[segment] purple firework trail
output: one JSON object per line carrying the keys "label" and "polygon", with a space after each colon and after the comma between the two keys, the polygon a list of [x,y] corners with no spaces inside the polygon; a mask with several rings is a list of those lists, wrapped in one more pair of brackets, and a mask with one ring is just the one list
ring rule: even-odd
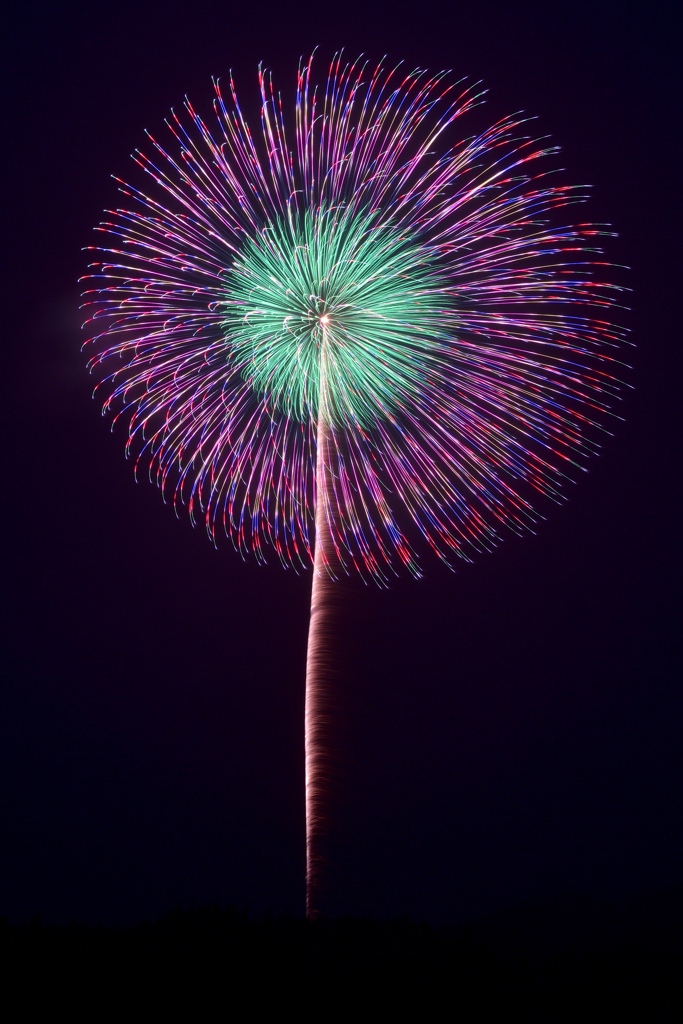
{"label": "purple firework trail", "polygon": [[300,66],[292,125],[267,73],[260,72],[261,131],[252,137],[231,80],[228,100],[216,81],[213,121],[200,118],[189,102],[169,119],[167,145],[150,137],[150,155],[134,154],[150,183],[147,191],[119,182],[128,202],[99,226],[107,237],[88,276],[90,368],[106,367],[98,387],[107,393],[103,410],[127,421],[129,450],[178,509],[185,504],[194,523],[201,517],[212,540],[223,530],[242,554],[253,552],[261,562],[272,548],[286,566],[314,566],[306,682],[306,790],[307,912],[318,910],[325,793],[329,764],[326,732],[336,669],[333,636],[339,577],[351,572],[385,585],[400,565],[419,576],[415,539],[421,536],[445,563],[493,548],[507,527],[519,533],[536,522],[535,496],[562,497],[562,486],[597,447],[619,385],[614,373],[625,332],[610,321],[619,287],[598,277],[597,236],[610,233],[593,224],[561,224],[557,210],[586,200],[587,188],[554,184],[540,161],[558,151],[527,134],[527,118],[505,117],[480,134],[461,137],[457,123],[484,95],[447,74],[346,62],[337,54],[321,89],[312,84],[312,60]]}

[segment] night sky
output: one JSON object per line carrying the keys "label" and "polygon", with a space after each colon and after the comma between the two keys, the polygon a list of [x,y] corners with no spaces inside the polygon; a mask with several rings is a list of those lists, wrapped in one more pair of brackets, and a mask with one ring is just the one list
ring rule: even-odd
{"label": "night sky", "polygon": [[546,503],[540,528],[451,573],[424,552],[424,580],[401,579],[388,592],[355,584],[349,610],[346,688],[339,694],[335,828],[326,909],[333,914],[409,915],[439,923],[571,890],[611,897],[682,881],[682,690],[677,649],[680,632],[680,264],[677,27],[666,4],[420,2],[410,6],[366,0],[337,3],[94,3],[26,4],[4,15],[3,301],[2,305],[4,500],[0,914],[19,921],[38,911],[46,921],[137,921],[180,903],[229,902],[251,910],[304,912],[303,697],[310,575],[244,563],[225,540],[217,552],[146,483],[136,484],[118,433],[100,415],[80,350],[79,281],[102,209],[119,201],[110,175],[136,175],[129,154],[187,93],[201,111],[211,106],[211,78],[233,71],[248,113],[257,111],[256,67],[263,59],[291,105],[298,58],[319,44],[324,61],[337,48],[481,78],[490,90],[488,104],[468,118],[472,131],[520,108],[538,116],[538,131],[562,145],[566,180],[595,187],[584,219],[613,223],[620,233],[607,250],[613,262],[629,265],[634,349],[623,423],[562,506]]}

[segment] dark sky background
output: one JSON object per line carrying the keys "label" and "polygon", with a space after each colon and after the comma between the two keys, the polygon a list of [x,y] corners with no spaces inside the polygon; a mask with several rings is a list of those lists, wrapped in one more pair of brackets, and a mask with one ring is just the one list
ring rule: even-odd
{"label": "dark sky background", "polygon": [[371,0],[331,3],[93,2],[22,5],[3,15],[4,73],[2,384],[4,510],[0,913],[18,921],[38,910],[46,920],[135,921],[181,903],[220,900],[261,911],[303,910],[303,692],[310,578],[242,562],[226,542],[218,553],[148,485],[135,483],[118,434],[100,416],[81,357],[77,284],[102,208],[118,201],[110,175],[135,173],[129,154],[187,92],[201,110],[211,103],[211,77],[234,69],[241,96],[256,101],[256,63],[267,62],[285,96],[292,98],[298,58],[318,43],[325,58],[338,47],[484,79],[490,103],[470,118],[471,128],[523,108],[562,146],[568,180],[595,186],[587,216],[619,228],[609,257],[632,268],[633,387],[623,424],[562,507],[547,505],[540,529],[451,574],[425,554],[423,581],[401,580],[387,592],[356,587],[346,657],[351,667],[339,711],[340,780],[327,910],[448,921],[571,889],[613,896],[682,881],[682,689],[679,668],[680,295],[678,28],[666,4],[420,2],[409,6]]}

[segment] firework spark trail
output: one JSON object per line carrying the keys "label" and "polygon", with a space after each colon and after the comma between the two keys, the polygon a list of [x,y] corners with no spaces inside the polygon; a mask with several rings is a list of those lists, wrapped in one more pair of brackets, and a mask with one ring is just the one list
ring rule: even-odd
{"label": "firework spark trail", "polygon": [[307,843],[311,886],[319,875],[316,849],[321,826],[330,691],[335,671],[330,646],[337,592],[330,579],[353,572],[384,585],[400,566],[419,576],[416,542],[420,535],[447,565],[494,547],[507,529],[520,533],[537,522],[536,498],[562,499],[564,486],[597,450],[619,391],[619,350],[626,336],[608,315],[622,290],[605,278],[598,237],[610,233],[594,224],[557,224],[559,210],[586,200],[587,188],[557,184],[539,165],[558,150],[526,134],[528,118],[506,116],[477,136],[458,138],[458,123],[484,95],[447,75],[346,63],[334,56],[323,93],[312,85],[312,59],[299,68],[293,132],[267,72],[260,71],[261,133],[251,134],[231,79],[228,97],[216,81],[213,128],[185,101],[185,113],[170,116],[168,146],[150,136],[152,154],[134,154],[151,187],[146,190],[119,182],[129,206],[110,212],[100,228],[108,237],[89,276],[91,369],[113,367],[97,386],[108,392],[103,408],[128,422],[128,450],[177,507],[186,505],[193,523],[201,517],[213,542],[223,529],[239,551],[265,561],[270,547],[285,565],[314,566],[307,677]]}
{"label": "firework spark trail", "polygon": [[[326,329],[323,325],[320,365],[320,391],[316,443],[316,532],[306,672],[305,716],[306,858],[306,909],[308,917],[315,918],[319,912],[324,869],[323,845],[328,828],[325,806],[333,775],[331,760],[332,741],[330,736],[334,705],[335,684],[339,681],[337,634],[339,625],[338,608],[343,592],[335,578],[341,568],[334,548],[331,524],[335,517],[334,494],[329,481],[332,470],[330,459],[333,443],[326,396]],[[320,322],[328,324],[324,314]]]}

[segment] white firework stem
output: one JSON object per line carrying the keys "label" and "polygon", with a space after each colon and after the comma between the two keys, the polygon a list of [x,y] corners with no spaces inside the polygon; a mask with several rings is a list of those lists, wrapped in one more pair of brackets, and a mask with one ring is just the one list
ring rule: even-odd
{"label": "white firework stem", "polygon": [[340,559],[334,543],[332,526],[336,503],[331,477],[333,471],[335,443],[330,419],[325,382],[327,333],[323,326],[321,345],[321,385],[317,427],[315,521],[315,547],[306,671],[305,714],[306,882],[306,914],[312,920],[319,915],[323,892],[325,863],[324,844],[329,831],[329,820],[326,810],[333,773],[331,750],[331,734],[334,694],[337,690],[340,674],[338,652],[339,607],[344,595],[344,589],[337,579]]}

